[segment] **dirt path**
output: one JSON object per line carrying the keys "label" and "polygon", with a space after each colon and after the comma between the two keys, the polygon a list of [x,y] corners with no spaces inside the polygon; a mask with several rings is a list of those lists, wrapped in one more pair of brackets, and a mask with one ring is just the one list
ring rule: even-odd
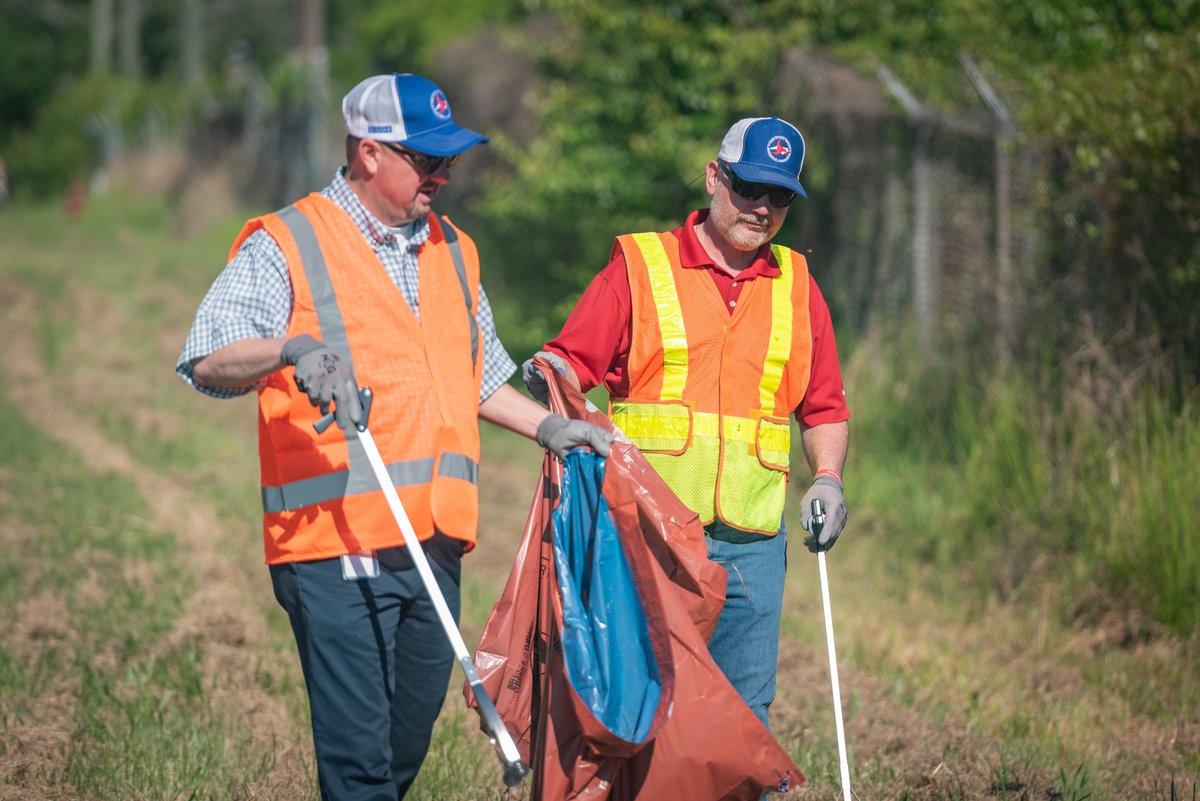
{"label": "dirt path", "polygon": [[[120,392],[110,372],[104,384],[105,363],[113,354],[81,353],[81,363],[93,365],[77,376],[81,385],[64,388],[46,373],[40,360],[38,297],[0,275],[0,292],[8,304],[0,326],[0,340],[6,343],[5,360],[10,398],[21,408],[42,410],[30,418],[95,474],[116,474],[132,481],[148,505],[152,529],[174,532],[184,563],[178,565],[197,589],[187,600],[164,649],[186,642],[198,645],[203,656],[204,689],[224,718],[240,720],[265,753],[273,754],[272,768],[259,786],[250,788],[252,798],[304,798],[309,793],[307,740],[297,741],[297,729],[282,701],[263,689],[260,679],[263,663],[280,658],[268,635],[263,610],[269,599],[269,584],[260,565],[234,564],[220,544],[231,537],[254,538],[254,530],[231,532],[210,505],[202,502],[190,491],[192,476],[157,473],[141,465],[119,442],[112,441],[77,404],[81,386],[97,388],[100,394]],[[54,700],[44,708],[56,710],[15,734],[17,739],[31,746],[19,756],[21,765],[0,764],[0,776],[36,778],[51,775],[60,767],[63,750],[69,740],[75,687],[54,687]],[[127,336],[119,310],[104,301],[103,297],[80,286],[72,288],[72,307],[55,312],[76,315],[90,323],[73,346],[83,348],[108,336]],[[36,597],[23,605],[7,644],[19,651],[22,640],[37,640],[42,621],[53,618],[51,597]],[[35,790],[36,784],[22,786],[25,793]]]}

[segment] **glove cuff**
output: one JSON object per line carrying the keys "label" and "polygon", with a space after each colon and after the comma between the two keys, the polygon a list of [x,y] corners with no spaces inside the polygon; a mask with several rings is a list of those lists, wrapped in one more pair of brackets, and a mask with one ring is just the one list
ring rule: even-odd
{"label": "glove cuff", "polygon": [[542,447],[546,449],[549,438],[568,423],[567,419],[563,415],[556,413],[550,413],[538,426],[535,433],[535,441]]}
{"label": "glove cuff", "polygon": [[823,475],[831,477],[837,481],[839,485],[842,484],[842,476],[830,468],[821,468],[815,472],[814,477],[815,478]]}
{"label": "glove cuff", "polygon": [[300,334],[287,339],[284,343],[281,350],[281,359],[285,364],[294,366],[305,355],[324,346],[321,342],[308,334]]}
{"label": "glove cuff", "polygon": [[842,482],[836,478],[827,474],[822,473],[815,476],[812,485],[813,487],[820,485],[833,487],[841,494],[843,487]]}

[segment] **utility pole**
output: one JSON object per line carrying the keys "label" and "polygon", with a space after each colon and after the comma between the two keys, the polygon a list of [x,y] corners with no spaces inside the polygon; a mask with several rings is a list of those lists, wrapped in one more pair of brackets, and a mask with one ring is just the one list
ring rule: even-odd
{"label": "utility pole", "polygon": [[90,39],[90,72],[97,74],[105,74],[111,71],[112,65],[112,53],[114,28],[113,21],[114,10],[113,5],[113,0],[91,0],[90,9],[91,16]]}
{"label": "utility pole", "polygon": [[135,80],[141,77],[141,55],[140,32],[142,20],[142,0],[122,0],[120,20],[120,62],[121,72],[124,77]]}
{"label": "utility pole", "polygon": [[187,91],[194,92],[200,88],[204,78],[203,58],[205,35],[203,23],[203,0],[183,0],[181,24],[180,57],[180,68],[182,83]]}
{"label": "utility pole", "polygon": [[324,114],[329,96],[328,51],[326,40],[325,11],[325,0],[300,0],[299,37],[299,56],[308,89],[304,101],[304,165],[305,191],[316,188],[328,177],[322,174],[328,151],[325,134],[326,128]]}

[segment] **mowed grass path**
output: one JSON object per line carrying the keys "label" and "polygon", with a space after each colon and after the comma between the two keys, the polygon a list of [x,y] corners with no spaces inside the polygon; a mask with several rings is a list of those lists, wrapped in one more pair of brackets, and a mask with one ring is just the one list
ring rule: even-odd
{"label": "mowed grass path", "polygon": [[[82,218],[68,223],[55,206],[0,209],[0,371],[0,409],[7,423],[0,430],[0,576],[0,799],[81,798],[315,798],[303,687],[287,622],[271,596],[259,536],[253,400],[219,402],[196,394],[172,376],[173,366],[195,307],[221,265],[240,218],[185,236],[168,206],[116,194],[94,200]],[[1120,618],[1073,626],[1062,623],[1063,600],[1053,583],[1032,576],[1003,600],[959,576],[929,570],[891,546],[913,522],[908,510],[855,507],[853,454],[847,480],[853,522],[829,560],[854,786],[861,798],[1041,798],[1060,799],[1193,798],[1200,769],[1200,685],[1195,646]],[[792,536],[775,732],[811,779],[801,798],[837,796],[837,759],[815,563]],[[485,425],[480,547],[466,559],[463,628],[472,645],[507,575],[540,461],[537,447]],[[521,791],[505,795],[489,746],[465,710],[455,675],[429,761],[413,797],[425,799],[521,798]]]}

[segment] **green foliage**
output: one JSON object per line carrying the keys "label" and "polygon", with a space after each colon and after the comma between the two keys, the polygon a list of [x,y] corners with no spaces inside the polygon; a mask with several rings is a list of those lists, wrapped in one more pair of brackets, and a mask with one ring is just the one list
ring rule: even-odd
{"label": "green foliage", "polygon": [[[1089,600],[1102,591],[1113,605],[1133,598],[1156,619],[1184,638],[1199,630],[1200,552],[1194,534],[1200,524],[1200,500],[1193,473],[1200,460],[1200,415],[1192,402],[1178,412],[1169,394],[1148,386],[1124,407],[1100,415],[1089,405],[1063,403],[1071,392],[1023,367],[999,372],[983,382],[963,375],[948,379],[940,369],[921,366],[901,335],[863,343],[847,367],[847,383],[854,412],[852,454],[857,502],[869,508],[903,510],[905,536],[895,547],[944,567],[964,567],[984,584],[1005,595],[1042,570],[1052,580],[1076,587]],[[1065,609],[1063,614],[1088,614],[1087,610]]]}
{"label": "green foliage", "polygon": [[[39,109],[54,92],[64,75],[82,69],[86,61],[84,30],[72,23],[70,13],[54,13],[37,3],[10,3],[4,3],[0,18],[0,107],[3,123],[0,127],[0,155],[6,152],[13,134],[31,125]],[[84,4],[76,2],[63,4],[82,12]]]}
{"label": "green foliage", "polygon": [[[519,16],[520,4],[515,0],[500,2],[493,0],[460,0],[454,3],[434,4],[408,3],[358,3],[363,7],[359,16],[349,24],[357,34],[355,46],[365,54],[368,72],[428,72],[435,54],[453,41],[481,30],[511,21]],[[366,76],[366,71],[347,77],[347,86]]]}
{"label": "green foliage", "polygon": [[171,84],[130,81],[112,76],[93,74],[81,79],[67,81],[38,108],[31,129],[16,133],[11,147],[12,157],[9,163],[10,184],[14,195],[45,197],[60,192],[72,181],[86,181],[101,161],[104,137],[109,136],[126,147],[140,144],[143,127],[158,124],[165,131],[188,117],[192,103]]}

